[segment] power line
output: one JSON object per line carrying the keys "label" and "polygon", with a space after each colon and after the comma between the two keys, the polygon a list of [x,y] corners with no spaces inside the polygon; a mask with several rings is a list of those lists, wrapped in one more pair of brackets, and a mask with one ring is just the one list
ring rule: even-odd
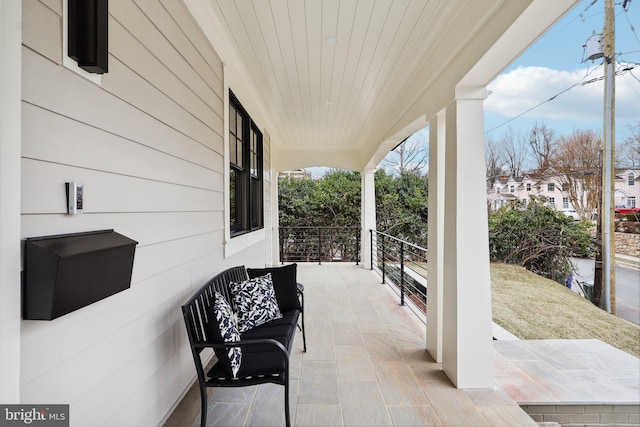
{"label": "power line", "polygon": [[[485,135],[517,119],[530,112],[551,101],[555,99],[559,96],[578,86],[583,86],[603,80],[605,76],[600,76],[586,81],[581,81],[574,84],[554,95],[548,99],[543,101],[538,104],[533,106],[525,111],[486,131],[485,130]],[[628,65],[624,68],[615,72],[615,76],[621,75],[634,69],[637,65],[630,66]],[[588,76],[593,70],[587,73]],[[597,66],[594,70],[598,68]]]}
{"label": "power line", "polygon": [[577,16],[584,20],[586,18],[582,15],[585,13],[596,3],[597,3],[598,0],[594,0]]}
{"label": "power line", "polygon": [[522,116],[533,110],[550,101],[554,99],[558,96],[581,84],[582,80],[602,65],[602,64],[589,71],[582,77],[580,81],[574,84],[560,92],[556,94],[550,98],[537,104],[525,111],[515,116],[485,132],[487,134],[501,127]]}
{"label": "power line", "polygon": [[640,45],[640,39],[639,39],[634,27],[631,22],[628,15],[628,9],[624,8],[624,6],[623,4],[624,15],[634,36],[636,40]]}
{"label": "power line", "polygon": [[[604,79],[604,75],[597,78],[586,81],[581,81],[576,83],[534,106],[486,131],[485,134],[486,135],[503,126],[519,118],[562,95],[577,86],[582,86],[599,81]],[[599,0],[592,0],[584,9],[582,12],[575,16],[572,20],[568,22],[551,37],[554,38],[578,18],[585,20],[585,13],[595,5]],[[616,5],[622,5],[622,10],[627,20],[636,40],[640,43],[640,41],[634,27],[629,19],[628,15],[629,7],[631,0],[623,0]],[[637,80],[639,79],[630,71],[636,66],[640,64],[636,63],[631,67],[627,66],[621,70],[616,72],[615,75],[620,75],[625,72],[629,71],[633,78]],[[581,80],[582,80],[602,64],[598,64],[600,65],[587,73]],[[615,55],[623,55],[636,52],[623,52]],[[598,12],[586,17],[594,16],[597,14],[602,14],[602,12]]]}
{"label": "power line", "polygon": [[550,43],[556,38],[560,36],[562,32],[566,30],[572,23],[579,19],[583,21],[588,18],[598,15],[602,15],[602,12],[597,12],[585,17],[584,14],[599,0],[592,0],[590,4],[578,15],[574,16],[571,20],[565,23],[562,28],[552,29],[549,33],[545,41],[539,42],[534,46],[531,49],[532,52],[540,49]]}

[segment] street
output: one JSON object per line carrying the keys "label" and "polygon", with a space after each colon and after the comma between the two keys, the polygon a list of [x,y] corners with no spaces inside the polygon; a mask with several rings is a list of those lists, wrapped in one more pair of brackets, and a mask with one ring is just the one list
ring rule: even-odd
{"label": "street", "polygon": [[[640,325],[640,270],[616,265],[616,271],[615,283],[616,291],[616,314],[620,317],[636,324]],[[574,281],[593,283],[594,277],[594,260],[589,258],[571,258],[572,261],[576,267],[576,271],[572,285],[572,290],[576,292],[581,291]]]}

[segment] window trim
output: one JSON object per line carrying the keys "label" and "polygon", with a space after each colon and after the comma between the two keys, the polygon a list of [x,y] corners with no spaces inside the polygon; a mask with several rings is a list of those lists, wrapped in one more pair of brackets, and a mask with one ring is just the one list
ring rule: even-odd
{"label": "window trim", "polygon": [[266,239],[266,232],[264,228],[235,236],[231,239],[227,240],[225,244],[224,251],[224,257],[226,258],[241,252],[250,246],[260,243]]}
{"label": "window trim", "polygon": [[627,185],[630,186],[635,186],[635,176],[633,172],[629,172],[627,175]]}

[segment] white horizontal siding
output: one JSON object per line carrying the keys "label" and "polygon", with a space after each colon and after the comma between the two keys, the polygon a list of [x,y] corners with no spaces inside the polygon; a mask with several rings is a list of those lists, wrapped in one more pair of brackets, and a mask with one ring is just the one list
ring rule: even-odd
{"label": "white horizontal siding", "polygon": [[[70,403],[72,425],[158,425],[195,376],[179,306],[209,278],[222,269],[237,264],[257,266],[267,263],[270,243],[266,241],[224,260],[224,176],[223,65],[181,2],[176,0],[110,1],[109,71],[98,86],[60,65],[62,54],[62,0],[23,0],[22,174],[21,233],[22,238],[111,228],[137,241],[131,288],[52,321],[22,321],[21,399],[25,402]],[[66,215],[65,181],[83,182],[85,211],[83,215]],[[270,224],[269,185],[265,185],[265,228]],[[271,149],[265,137],[265,154]]]}
{"label": "white horizontal siding", "polygon": [[[120,345],[110,349],[101,347],[110,344],[107,340],[124,338],[118,334],[128,334],[140,327],[137,322],[141,318],[151,316],[150,322],[156,321],[154,311],[165,304],[172,304],[171,313],[166,313],[158,327],[166,321],[166,317],[180,316],[179,305],[211,276],[211,266],[221,254],[219,250],[192,259],[190,264],[182,263],[152,277],[137,281],[130,289],[59,318],[52,322],[30,321],[23,321],[23,346],[47,348],[45,365],[39,352],[31,352],[23,357],[23,391],[29,391],[41,398],[47,395],[47,388],[60,387],[59,380],[42,381],[47,378],[55,378],[59,375],[69,375],[71,381],[75,380],[73,373],[73,361],[84,359],[96,346],[113,358],[129,357]],[[75,399],[87,392],[80,387],[64,397]],[[156,324],[143,335],[153,335]],[[179,322],[179,330],[181,334],[185,326]],[[36,391],[39,386],[44,387],[45,391]],[[68,363],[68,368],[58,369]],[[149,338],[140,337],[141,342]],[[161,359],[165,354],[157,354]],[[57,367],[52,370],[49,365]],[[95,360],[102,360],[102,356]]]}
{"label": "white horizontal siding", "polygon": [[[75,215],[71,220],[67,214],[35,215],[22,215],[22,226],[35,236],[54,234],[63,234],[69,231],[69,222],[73,221],[74,229],[78,231],[88,231],[114,228],[122,234],[130,236],[139,242],[139,247],[153,245],[186,237],[215,232],[222,232],[223,211],[187,212],[181,211],[179,212],[140,212],[124,212],[119,214],[107,213]],[[172,224],[171,228],[165,225]]]}
{"label": "white horizontal siding", "polygon": [[23,100],[38,107],[105,131],[193,162],[208,166],[213,156],[217,156],[216,170],[222,167],[222,141],[199,141],[190,137],[189,133],[173,129],[149,113],[126,103],[63,67],[59,67],[29,49],[23,49]]}
{"label": "white horizontal siding", "polygon": [[[82,382],[100,380],[100,373],[112,369],[121,364],[118,360],[125,360],[130,357],[131,346],[141,345],[131,343],[135,329],[141,325],[136,321],[173,298],[172,293],[179,294],[180,290],[185,291],[190,287],[188,266],[180,266],[146,281],[138,283],[136,286],[50,322],[34,321],[25,321],[23,325],[23,345],[29,346],[47,348],[47,362],[43,364],[42,355],[30,353],[23,355],[23,393],[27,393],[37,400],[45,401],[51,390],[61,389],[63,397],[72,401],[87,393],[86,387],[82,386]],[[93,375],[74,375],[73,365],[77,363],[95,365]],[[138,337],[141,343],[152,338],[154,328]],[[61,379],[65,376],[77,387],[65,387]],[[157,327],[161,329],[166,328],[163,323],[169,321],[157,318]],[[115,341],[122,341],[118,346],[108,348]],[[95,363],[99,361],[105,361],[105,354],[109,357],[108,363]],[[94,356],[94,360],[90,361],[89,356]]]}
{"label": "white horizontal siding", "polygon": [[[204,67],[202,76],[184,59],[182,51],[193,47],[160,3],[156,2],[137,2],[143,11],[132,2],[115,2],[111,10],[116,25],[110,26],[111,45],[110,50],[113,55],[153,81],[157,82],[156,86],[165,88],[175,94],[174,98],[183,100],[184,104],[192,105],[199,110],[205,110],[212,108],[219,117],[223,118],[223,100],[218,92],[222,84],[213,71],[201,61],[196,60],[201,57],[196,51],[191,51],[191,55],[199,65]],[[166,32],[177,39],[173,42],[165,37],[158,37],[154,27]],[[154,22],[146,21],[147,16],[153,17]],[[143,73],[144,68],[152,71]],[[168,84],[162,82],[167,79]],[[184,90],[182,86],[189,89]]]}
{"label": "white horizontal siding", "polygon": [[[149,38],[147,33],[136,32],[135,36],[146,46],[159,46],[153,49],[155,55],[164,63],[173,63],[172,71],[179,76],[184,83],[189,85],[196,94],[203,94],[207,89],[204,85],[210,86],[212,93],[211,100],[219,99],[218,105],[220,109],[214,108],[218,114],[222,117],[223,99],[218,89],[223,86],[222,75],[222,64],[215,53],[191,18],[177,1],[159,2],[135,1],[142,11],[164,35],[163,39]],[[181,55],[185,61],[182,65],[170,57],[176,54]],[[193,73],[199,74],[201,80],[188,76]],[[213,60],[207,63],[207,58]]]}
{"label": "white horizontal siding", "polygon": [[62,64],[62,52],[61,48],[62,36],[62,19],[61,14],[62,4],[62,0],[54,0],[43,2],[36,0],[22,0],[23,32],[23,43],[52,61],[58,64]]}
{"label": "white horizontal siding", "polygon": [[[117,21],[113,19],[109,21],[110,35],[110,51],[119,66],[123,64],[156,90],[156,95],[163,94],[173,101],[182,109],[193,116],[205,126],[213,129],[218,135],[222,135],[223,130],[221,124],[217,125],[222,115],[218,114],[217,121],[213,121],[214,110],[202,99],[213,98],[210,88],[203,84],[199,86],[208,88],[202,94],[202,98],[174,74],[173,70],[168,68],[149,50],[144,46]],[[131,76],[117,72],[111,75],[121,75],[126,79],[130,79],[131,85],[136,86],[141,85]],[[124,99],[131,99],[139,105],[143,100],[136,98],[131,98],[125,94]],[[129,88],[124,84],[124,80],[120,80],[120,90]],[[109,88],[110,78],[105,78],[104,87]],[[132,4],[128,2],[117,2],[114,4]]]}
{"label": "white horizontal siding", "polygon": [[[183,54],[188,62],[209,82],[213,82],[214,80],[202,73],[209,73],[210,69],[217,77],[219,84],[223,84],[223,70],[222,63],[214,49],[189,12],[182,3],[174,0],[160,0],[160,2],[179,28],[180,31],[189,39],[190,43],[178,48]],[[180,35],[163,29],[163,33],[173,42],[183,39]],[[135,0],[137,4],[142,4],[144,1]],[[162,20],[157,24],[162,26]],[[146,6],[142,8],[148,10]],[[203,59],[204,63],[199,62]]]}
{"label": "white horizontal siding", "polygon": [[171,99],[164,93],[159,91],[148,81],[143,78],[125,64],[121,62],[116,58],[110,56],[109,61],[110,72],[102,76],[102,86],[116,96],[153,116],[162,122],[204,144],[222,152],[222,135],[215,132],[191,113],[183,109],[177,101]]}
{"label": "white horizontal siding", "polygon": [[87,169],[76,166],[70,166],[38,160],[23,159],[22,164],[23,195],[22,204],[22,214],[66,213],[65,188],[64,183],[70,181],[80,182],[84,184],[84,214],[98,213],[178,211],[196,211],[217,210],[222,204],[222,192],[185,186],[176,184]]}
{"label": "white horizontal siding", "polygon": [[207,152],[209,160],[207,165],[202,165],[180,158],[103,130],[25,103],[23,107],[23,119],[40,125],[25,128],[23,134],[22,156],[31,159],[42,159],[64,165],[78,167],[159,181],[200,188],[220,188],[222,174],[211,167],[220,165],[221,156],[211,151]]}

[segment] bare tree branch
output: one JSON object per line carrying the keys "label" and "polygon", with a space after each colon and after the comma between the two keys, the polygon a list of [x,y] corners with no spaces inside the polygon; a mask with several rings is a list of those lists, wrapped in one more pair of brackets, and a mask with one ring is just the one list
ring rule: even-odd
{"label": "bare tree branch", "polygon": [[527,156],[527,152],[525,140],[523,136],[514,132],[510,127],[509,129],[501,139],[500,143],[505,160],[505,165],[509,170],[512,176],[517,177],[522,176],[524,166]]}
{"label": "bare tree branch", "polygon": [[535,122],[533,127],[529,132],[529,136],[528,143],[533,157],[536,164],[536,168],[540,171],[547,169],[550,165],[551,160],[554,151],[553,146],[555,131],[549,128],[543,123],[539,124]]}
{"label": "bare tree branch", "polygon": [[599,175],[600,159],[601,136],[593,131],[576,130],[570,135],[559,138],[556,150],[552,159],[552,165],[557,172],[563,187],[563,192],[569,199],[571,203],[581,217],[590,217],[596,208],[598,203],[599,188],[601,184]]}
{"label": "bare tree branch", "polygon": [[616,148],[616,162],[620,168],[636,169],[640,168],[640,119],[633,124],[629,125],[627,135],[618,148]]}
{"label": "bare tree branch", "polygon": [[505,163],[503,153],[499,150],[498,145],[494,140],[488,138],[486,145],[485,153],[486,169],[486,176],[490,186],[492,186],[502,173],[502,169]]}
{"label": "bare tree branch", "polygon": [[400,175],[404,173],[413,173],[421,176],[423,171],[428,164],[429,153],[428,148],[415,139],[407,139],[397,147],[394,150],[397,155],[396,159],[387,157],[383,162],[384,167],[392,171],[395,175]]}

